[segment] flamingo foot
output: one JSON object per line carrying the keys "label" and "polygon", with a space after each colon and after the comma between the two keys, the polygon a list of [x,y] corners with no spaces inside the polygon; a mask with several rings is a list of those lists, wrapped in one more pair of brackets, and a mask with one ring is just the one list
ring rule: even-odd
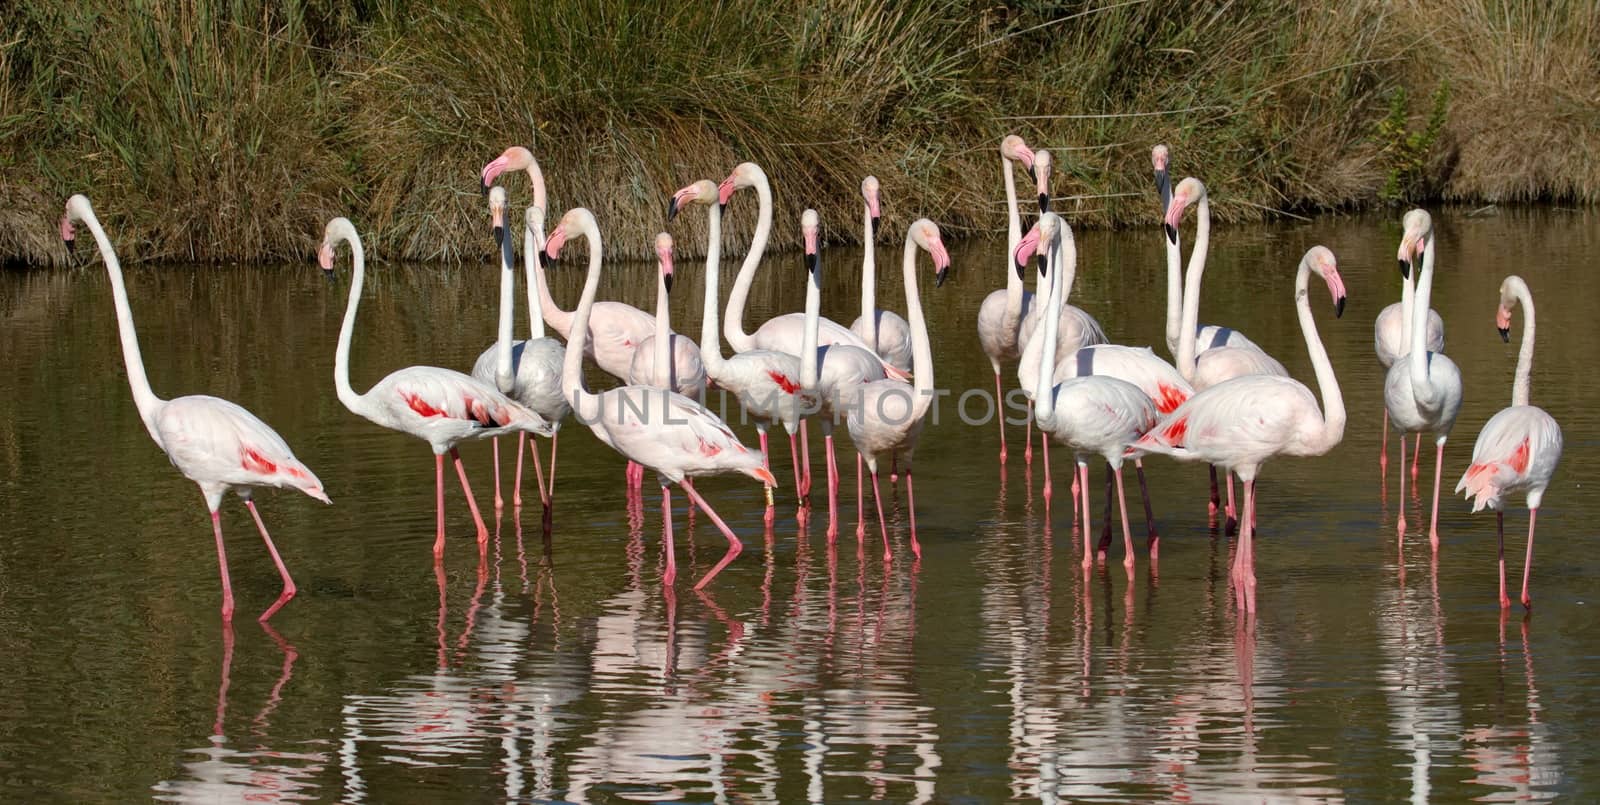
{"label": "flamingo foot", "polygon": [[[1532,605],[1531,597],[1526,594],[1524,594],[1521,599],[1522,606],[1527,610],[1531,611]],[[1507,606],[1510,604],[1507,601]]]}
{"label": "flamingo foot", "polygon": [[1502,594],[1500,597],[1500,606],[1503,611],[1510,608],[1512,604],[1511,599],[1507,596]]}
{"label": "flamingo foot", "polygon": [[297,591],[292,583],[284,589],[275,603],[259,616],[258,622],[265,623],[285,605],[295,597]]}

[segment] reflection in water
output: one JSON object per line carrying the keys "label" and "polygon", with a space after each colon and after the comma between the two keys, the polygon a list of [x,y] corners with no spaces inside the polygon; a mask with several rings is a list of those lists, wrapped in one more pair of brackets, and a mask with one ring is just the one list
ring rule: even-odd
{"label": "reflection in water", "polygon": [[[1529,638],[1530,613],[1520,618],[1521,653],[1521,672],[1526,689],[1525,711],[1512,716],[1509,710],[1511,703],[1502,701],[1500,709],[1507,710],[1505,722],[1473,727],[1465,733],[1466,757],[1475,775],[1467,781],[1473,784],[1505,790],[1483,795],[1483,799],[1551,800],[1557,796],[1556,786],[1562,782],[1561,766],[1540,705]],[[1502,608],[1500,615],[1499,663],[1502,675],[1517,673],[1515,658],[1508,657],[1506,651],[1505,628],[1509,613]]]}
{"label": "reflection in water", "polygon": [[1444,643],[1444,614],[1439,600],[1437,554],[1431,551],[1431,565],[1425,579],[1415,585],[1408,585],[1404,552],[1399,553],[1395,589],[1378,608],[1380,645],[1384,660],[1378,676],[1389,710],[1391,744],[1409,755],[1411,801],[1420,803],[1431,801],[1434,766],[1442,758],[1447,766],[1450,758],[1460,751],[1461,715],[1453,664]]}

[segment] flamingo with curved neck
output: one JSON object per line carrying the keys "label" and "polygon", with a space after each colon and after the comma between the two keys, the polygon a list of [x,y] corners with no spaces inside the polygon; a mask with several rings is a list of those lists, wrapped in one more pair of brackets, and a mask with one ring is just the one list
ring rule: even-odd
{"label": "flamingo with curved neck", "polygon": [[218,509],[224,496],[231,488],[247,506],[284,584],[278,599],[258,618],[263,624],[295,596],[297,589],[257,510],[251,494],[254,486],[295,489],[325,503],[331,503],[318,478],[297,458],[279,434],[240,405],[215,397],[195,394],[164,401],[154,393],[147,378],[120,265],[112,245],[87,198],[79,193],[68,199],[60,225],[61,238],[70,249],[75,239],[77,222],[88,226],[107,270],[112,291],[125,367],[136,409],[149,434],[181,473],[200,487],[210,513],[223,591],[222,621],[230,624],[235,607]]}
{"label": "flamingo with curved neck", "polygon": [[357,231],[347,219],[338,216],[327,224],[318,257],[322,269],[331,275],[337,245],[347,242],[352,255],[353,278],[336,350],[334,376],[338,398],[351,411],[379,425],[428,441],[436,456],[437,529],[433,555],[443,557],[445,531],[444,508],[444,454],[450,453],[476,525],[480,551],[487,549],[488,532],[480,514],[457,449],[459,442],[519,431],[551,436],[554,427],[540,415],[502,393],[493,385],[461,373],[437,367],[413,366],[394,371],[362,394],[353,390],[349,376],[350,348],[364,281],[364,253]]}
{"label": "flamingo with curved neck", "polygon": [[582,207],[567,211],[549,237],[545,253],[554,260],[572,233],[583,236],[588,242],[589,260],[583,292],[575,312],[574,341],[569,343],[563,368],[563,390],[580,418],[600,440],[634,462],[655,471],[662,484],[668,560],[662,583],[671,585],[676,573],[675,553],[672,546],[671,511],[667,484],[675,482],[710,519],[730,544],[725,556],[694,586],[701,590],[743,550],[741,541],[694,488],[692,477],[737,471],[772,486],[775,481],[758,454],[745,447],[720,418],[692,399],[669,390],[631,384],[595,394],[585,388],[582,376],[582,351],[601,276],[603,241],[592,214]]}
{"label": "flamingo with curved neck", "polygon": [[863,259],[861,285],[861,314],[849,328],[886,361],[901,371],[909,372],[911,367],[911,351],[909,325],[905,319],[892,311],[877,309],[875,298],[876,269],[875,264],[875,233],[880,215],[880,185],[875,176],[868,176],[862,181],[861,190],[863,201]]}
{"label": "flamingo with curved neck", "polygon": [[[1388,304],[1380,313],[1374,323],[1374,342],[1376,355],[1386,371],[1410,349],[1410,323],[1413,319],[1416,275],[1408,272],[1401,280],[1401,302]],[[1429,310],[1427,316],[1426,344],[1429,352],[1442,353],[1445,345],[1445,336],[1442,318],[1435,310]],[[1383,414],[1382,442],[1380,450],[1380,475],[1385,481],[1388,461],[1387,445],[1389,433],[1389,415],[1386,407]],[[1417,433],[1411,471],[1413,479],[1417,478],[1421,433]]]}

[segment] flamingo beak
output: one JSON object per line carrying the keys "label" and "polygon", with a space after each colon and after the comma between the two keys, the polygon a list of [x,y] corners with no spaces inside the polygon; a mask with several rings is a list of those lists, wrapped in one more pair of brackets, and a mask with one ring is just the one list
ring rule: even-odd
{"label": "flamingo beak", "polygon": [[508,159],[503,155],[488,163],[482,168],[480,176],[480,191],[486,197],[491,185],[495,180],[507,167]]}
{"label": "flamingo beak", "polygon": [[[1037,224],[1026,233],[1013,254],[1013,262],[1019,279],[1024,279],[1028,260],[1034,256],[1038,249],[1039,239],[1039,231]],[[1041,274],[1045,273],[1044,264],[1041,260]]]}
{"label": "flamingo beak", "polygon": [[674,221],[679,209],[678,200],[677,196],[673,196],[669,201],[667,212],[667,220],[670,222]]}
{"label": "flamingo beak", "polygon": [[1341,296],[1335,300],[1335,308],[1336,318],[1341,318],[1346,305],[1347,297]]}
{"label": "flamingo beak", "polygon": [[507,236],[504,226],[496,228],[496,235],[501,252],[501,258],[505,267],[511,268],[517,265],[516,256],[513,247],[511,238]]}
{"label": "flamingo beak", "polygon": [[951,266],[951,260],[941,239],[935,237],[930,245],[930,251],[933,258],[936,270],[936,288],[941,287],[949,277]]}
{"label": "flamingo beak", "polygon": [[1023,165],[1030,179],[1036,182],[1037,178],[1034,167],[1034,155],[1033,151],[1025,146],[1021,146],[1018,150],[1018,159]]}
{"label": "flamingo beak", "polygon": [[75,228],[68,215],[64,214],[60,221],[60,232],[64,245],[68,252],[69,256],[75,254]]}
{"label": "flamingo beak", "polygon": [[[1169,172],[1164,165],[1155,171],[1155,180],[1162,211],[1166,210],[1170,204],[1172,193],[1172,189]],[[1169,236],[1175,241],[1176,231],[1169,231]]]}
{"label": "flamingo beak", "polygon": [[1329,265],[1323,272],[1325,281],[1334,300],[1336,318],[1341,318],[1346,305],[1347,297],[1345,286],[1339,273],[1335,266]]}
{"label": "flamingo beak", "polygon": [[1167,207],[1165,222],[1169,238],[1172,242],[1176,243],[1176,237],[1177,229],[1181,221],[1182,215],[1188,203],[1188,199],[1183,196],[1174,195],[1170,200]]}
{"label": "flamingo beak", "polygon": [[318,263],[325,277],[331,283],[335,282],[335,274],[333,269],[334,255],[333,245],[329,243],[323,243],[318,250]]}
{"label": "flamingo beak", "polygon": [[820,254],[818,246],[818,232],[814,229],[808,229],[803,233],[804,247],[803,261],[806,269],[810,274],[815,275],[820,268]]}
{"label": "flamingo beak", "polygon": [[1041,214],[1049,211],[1050,198],[1048,193],[1041,192],[1038,196],[1038,204]]}
{"label": "flamingo beak", "polygon": [[1502,305],[1497,311],[1497,320],[1496,325],[1503,342],[1509,343],[1509,337],[1511,321],[1511,311]]}
{"label": "flamingo beak", "polygon": [[735,178],[735,174],[731,174],[721,182],[718,187],[718,202],[723,211],[724,211],[731,198],[736,191]]}
{"label": "flamingo beak", "polygon": [[545,250],[541,254],[541,263],[546,266],[553,265],[558,259],[562,248],[568,237],[566,223],[560,223],[551,233],[548,237]]}

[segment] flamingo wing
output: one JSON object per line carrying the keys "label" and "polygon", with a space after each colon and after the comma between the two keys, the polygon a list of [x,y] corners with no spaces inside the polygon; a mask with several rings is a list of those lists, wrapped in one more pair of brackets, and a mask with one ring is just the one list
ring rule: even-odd
{"label": "flamingo wing", "polygon": [[393,373],[380,382],[384,400],[399,421],[420,425],[451,423],[468,428],[468,435],[486,431],[522,430],[548,436],[553,432],[548,421],[500,392],[492,385],[455,371],[434,367],[410,367]]}
{"label": "flamingo wing", "polygon": [[1185,403],[1161,419],[1136,445],[1138,449],[1228,466],[1260,462],[1273,455],[1296,450],[1303,427],[1311,417],[1321,422],[1321,414],[1315,396],[1303,385],[1291,379],[1273,376],[1246,376],[1226,382],[1197,393]]}
{"label": "flamingo wing", "polygon": [[1501,507],[1505,493],[1524,488],[1542,490],[1552,474],[1562,452],[1563,438],[1559,425],[1548,413],[1534,406],[1513,406],[1501,410],[1485,424],[1475,444],[1471,463],[1454,489],[1473,499],[1473,511]]}
{"label": "flamingo wing", "polygon": [[317,499],[328,502],[320,481],[313,472],[294,456],[289,446],[277,432],[243,407],[224,399],[203,395],[176,398],[164,405],[158,415],[157,426],[162,446],[175,466],[187,477],[198,482],[217,482],[238,486],[269,486],[298,489]]}

